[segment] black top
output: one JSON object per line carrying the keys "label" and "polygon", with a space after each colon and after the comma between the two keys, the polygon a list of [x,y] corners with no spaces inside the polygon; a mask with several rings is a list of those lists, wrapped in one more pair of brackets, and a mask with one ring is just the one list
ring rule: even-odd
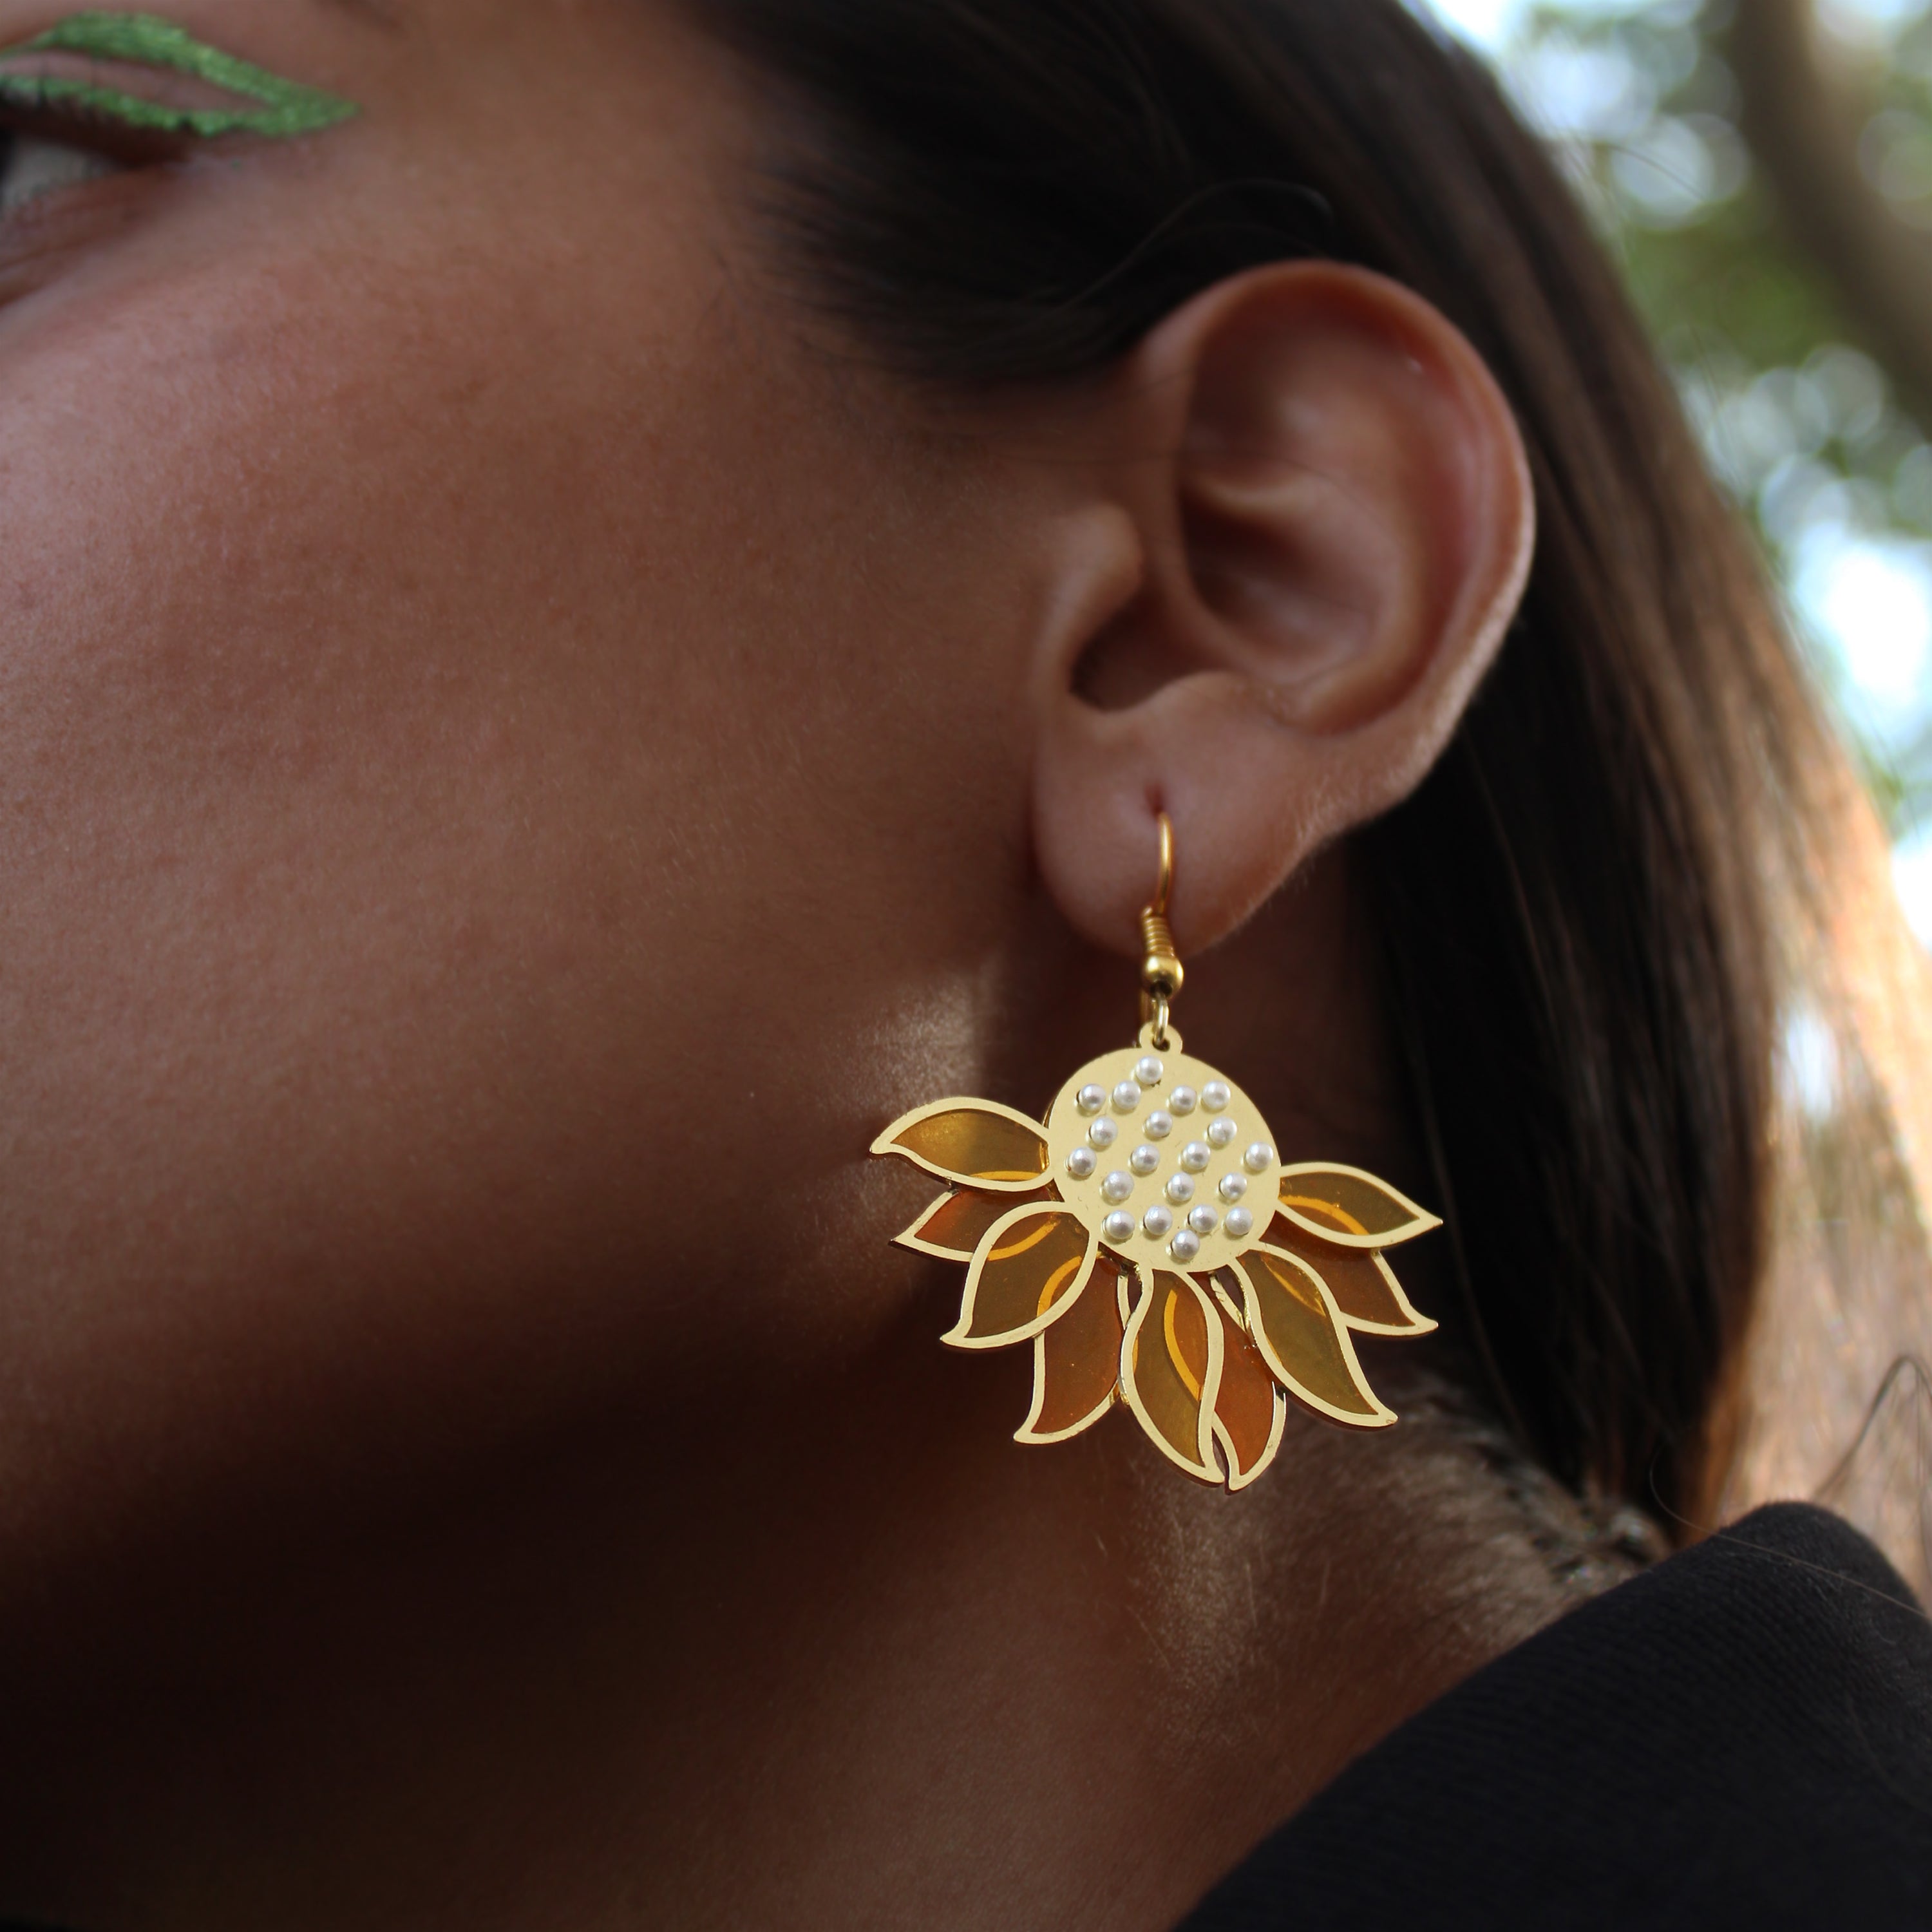
{"label": "black top", "polygon": [[1572,1613],[1442,1698],[1354,1763],[1208,1897],[1180,1932],[1328,1932],[1341,1928],[1858,1928],[1858,1932],[1932,1928],[1932,1624],[1877,1550],[1837,1519],[1805,1506],[1769,1508]]}

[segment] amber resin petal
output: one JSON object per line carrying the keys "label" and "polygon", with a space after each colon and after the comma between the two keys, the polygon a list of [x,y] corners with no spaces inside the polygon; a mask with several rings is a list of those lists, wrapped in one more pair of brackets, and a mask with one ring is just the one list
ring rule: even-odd
{"label": "amber resin petal", "polygon": [[958,1324],[943,1340],[963,1348],[995,1348],[1032,1338],[1067,1312],[1093,1274],[1098,1249],[1093,1235],[1076,1216],[1053,1203],[1029,1202],[1009,1208],[983,1235],[969,1270]]}
{"label": "amber resin petal", "polygon": [[[1016,1205],[1011,1193],[986,1194],[972,1189],[947,1192],[928,1206],[907,1230],[896,1238],[898,1245],[941,1258],[970,1262],[988,1228]],[[1050,1200],[1059,1198],[1050,1186],[1027,1199]]]}
{"label": "amber resin petal", "polygon": [[1360,1369],[1348,1332],[1327,1287],[1304,1262],[1286,1252],[1261,1246],[1242,1256],[1238,1264],[1243,1275],[1247,1327],[1273,1374],[1298,1401],[1331,1420],[1357,1428],[1381,1428],[1394,1423],[1397,1418],[1372,1394]]}
{"label": "amber resin petal", "polygon": [[1416,1336],[1434,1332],[1438,1324],[1414,1309],[1384,1258],[1378,1252],[1336,1247],[1312,1237],[1282,1214],[1276,1216],[1268,1231],[1266,1245],[1291,1252],[1310,1265],[1329,1288],[1345,1323],[1358,1331],[1399,1336]]}
{"label": "amber resin petal", "polygon": [[1442,1226],[1442,1222],[1385,1182],[1362,1170],[1334,1163],[1308,1163],[1283,1168],[1280,1186],[1280,1211],[1300,1227],[1331,1246],[1360,1250],[1378,1250],[1401,1244]]}
{"label": "amber resin petal", "polygon": [[1098,1259],[1088,1288],[1061,1318],[1034,1338],[1035,1372],[1033,1402],[1029,1415],[1014,1439],[1026,1444],[1055,1444],[1079,1434],[1106,1415],[1118,1400],[1124,1324],[1116,1265],[1103,1253]]}
{"label": "amber resin petal", "polygon": [[1156,1445],[1178,1466],[1199,1480],[1219,1484],[1223,1475],[1215,1455],[1213,1420],[1224,1364],[1224,1328],[1220,1311],[1192,1278],[1168,1272],[1140,1270],[1140,1292],[1122,1343],[1120,1383],[1125,1399]]}
{"label": "amber resin petal", "polygon": [[[1286,1398],[1216,1277],[1215,1315],[1222,1328],[1223,1354],[1222,1372],[1213,1413],[1212,1432],[1228,1468],[1230,1491],[1244,1489],[1269,1468],[1280,1448],[1286,1424]],[[1238,1294],[1240,1286],[1237,1279],[1231,1284]]]}
{"label": "amber resin petal", "polygon": [[952,1099],[916,1110],[896,1122],[872,1144],[874,1155],[898,1154],[955,1184],[1012,1193],[1037,1190],[1042,1184],[1048,1160],[1048,1144],[1039,1124],[1010,1108],[974,1099]]}

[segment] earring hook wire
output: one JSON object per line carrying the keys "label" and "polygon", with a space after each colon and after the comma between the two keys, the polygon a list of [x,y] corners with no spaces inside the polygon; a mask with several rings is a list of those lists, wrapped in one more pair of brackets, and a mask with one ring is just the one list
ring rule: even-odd
{"label": "earring hook wire", "polygon": [[1142,1015],[1144,1024],[1151,1026],[1154,1042],[1164,1048],[1168,1039],[1172,1006],[1184,982],[1185,973],[1168,921],[1176,868],[1174,834],[1170,818],[1164,811],[1157,814],[1159,854],[1156,890],[1153,902],[1142,910],[1140,920],[1143,950],[1142,970]]}
{"label": "earring hook wire", "polygon": [[1175,873],[1175,849],[1174,831],[1171,819],[1164,811],[1157,814],[1159,854],[1156,891],[1150,910],[1156,916],[1165,919],[1169,913]]}

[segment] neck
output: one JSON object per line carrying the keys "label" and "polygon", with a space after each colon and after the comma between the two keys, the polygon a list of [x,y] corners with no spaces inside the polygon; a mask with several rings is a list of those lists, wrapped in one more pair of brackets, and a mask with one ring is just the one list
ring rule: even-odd
{"label": "neck", "polygon": [[[264,1466],[256,1518],[197,1501],[196,1527],[146,1518],[75,1586],[43,1582],[58,1619],[0,1597],[0,1682],[12,1748],[0,1772],[0,1908],[80,1926],[288,1932],[532,1932],[638,1925],[1164,1930],[1253,1844],[1384,1732],[1574,1600],[1539,1552],[1571,1533],[1493,1442],[1390,1381],[1420,1358],[1392,1347],[1370,1369],[1406,1421],[1366,1438],[1295,1416],[1274,1469],[1238,1497],[1192,1487],[1118,1413],[1072,1444],[1022,1450],[1010,1439],[1028,1402],[1030,1350],[963,1357],[934,1346],[957,1305],[959,1270],[842,1237],[904,1225],[922,1190],[857,1162],[802,1178],[773,1224],[838,1231],[812,1274],[614,1292],[650,1346],[614,1350],[603,1415],[507,1427],[495,1461],[453,1448],[442,1475],[426,1474],[437,1417],[501,1411],[496,1385],[544,1378],[483,1349],[438,1400],[401,1364],[395,1394],[347,1430],[291,1420],[286,1469]],[[1252,1081],[1281,1144],[1364,1163],[1418,1186],[1340,868],[1327,864],[1199,974],[1200,1046]],[[954,1020],[897,1030],[910,1057],[860,1109],[874,1124],[910,1093],[1024,1095],[1112,1039],[1120,1001],[1074,997],[1104,980],[1094,961],[1036,946],[1012,1014],[1066,1014],[1082,1038]],[[1011,1065],[980,1064],[970,1042],[1006,1038]],[[827,1141],[862,1146],[874,1128],[854,1120]]]}
{"label": "neck", "polygon": [[954,1287],[938,1277],[869,1358],[776,1388],[713,1380],[704,1400],[589,1427],[372,1535],[346,1532],[276,1563],[257,1539],[227,1578],[178,1540],[109,1593],[139,1626],[7,1686],[14,1744],[0,1804],[8,1906],[112,1932],[117,1924],[368,1932],[460,1922],[478,1932],[568,1924],[1162,1928],[1359,1750],[1562,1607],[1520,1514],[1452,1431],[1424,1426],[1365,1439],[1297,1420],[1270,1480],[1234,1498],[1188,1486],[1118,1414],[1071,1445],[1024,1450],[1007,1439],[1025,1404],[1025,1365],[934,1350],[932,1311]]}

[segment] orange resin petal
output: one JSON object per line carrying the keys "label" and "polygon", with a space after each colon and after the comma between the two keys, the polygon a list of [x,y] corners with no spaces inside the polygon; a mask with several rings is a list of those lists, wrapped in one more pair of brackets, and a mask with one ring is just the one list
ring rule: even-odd
{"label": "orange resin petal", "polygon": [[1048,1159],[1048,1144],[1039,1125],[1012,1109],[980,1100],[956,1099],[938,1102],[902,1117],[874,1142],[871,1151],[876,1155],[897,1154],[956,1184],[1010,1192],[1034,1191],[1042,1185]]}
{"label": "orange resin petal", "polygon": [[[990,1226],[1016,1204],[1012,1195],[982,1193],[973,1190],[958,1190],[940,1196],[897,1240],[900,1245],[938,1257],[970,1262]],[[1029,1198],[1049,1199],[1057,1198],[1050,1189]]]}
{"label": "orange resin petal", "polygon": [[1282,1211],[1302,1228],[1330,1246],[1373,1250],[1396,1246],[1439,1227],[1442,1221],[1376,1177],[1359,1169],[1333,1163],[1308,1163],[1285,1168],[1281,1176],[1279,1204]]}
{"label": "orange resin petal", "polygon": [[950,1345],[968,1348],[997,1348],[1030,1339],[1048,1328],[1071,1307],[1092,1275],[1096,1255],[1095,1239],[1082,1222],[1063,1208],[1050,1202],[1027,1202],[1009,1208],[982,1236],[968,1273],[959,1322],[944,1339]]}
{"label": "orange resin petal", "polygon": [[1330,1420],[1359,1429],[1386,1427],[1397,1419],[1370,1389],[1334,1299],[1318,1276],[1298,1257],[1263,1246],[1240,1257],[1248,1328],[1273,1374],[1297,1400]]}
{"label": "orange resin petal", "polygon": [[1032,1409],[1015,1439],[1024,1443],[1042,1444],[1066,1441],[1105,1417],[1118,1398],[1124,1327],[1115,1266],[1104,1255],[1098,1260],[1088,1288],[1064,1316],[1035,1338],[1035,1378]]}
{"label": "orange resin petal", "polygon": [[1230,1490],[1244,1488],[1269,1468],[1279,1449],[1285,1426],[1287,1400],[1254,1342],[1224,1306],[1217,1305],[1214,1311],[1223,1330],[1223,1365],[1213,1418],[1214,1434],[1228,1468]]}
{"label": "orange resin petal", "polygon": [[1222,1371],[1225,1333],[1220,1312],[1192,1278],[1166,1271],[1142,1272],[1139,1298],[1124,1335],[1120,1382],[1126,1401],[1157,1448],[1186,1473],[1216,1484],[1223,1479],[1214,1448],[1213,1417]]}
{"label": "orange resin petal", "polygon": [[1384,1257],[1379,1252],[1334,1246],[1310,1235],[1283,1214],[1276,1215],[1267,1234],[1267,1245],[1293,1253],[1311,1267],[1329,1288],[1344,1322],[1357,1330],[1394,1336],[1418,1336],[1433,1332],[1438,1324],[1414,1310]]}

